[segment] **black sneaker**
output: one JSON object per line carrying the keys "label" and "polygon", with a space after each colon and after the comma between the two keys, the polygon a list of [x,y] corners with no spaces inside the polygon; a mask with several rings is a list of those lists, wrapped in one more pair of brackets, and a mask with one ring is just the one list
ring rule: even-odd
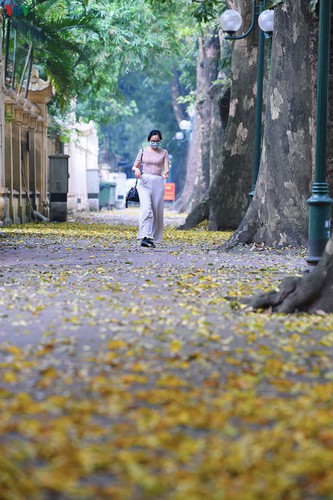
{"label": "black sneaker", "polygon": [[144,237],[142,240],[141,245],[142,247],[151,248],[155,248],[155,245],[151,239]]}
{"label": "black sneaker", "polygon": [[149,238],[147,239],[149,243],[149,247],[153,248],[157,248],[156,247],[153,241]]}

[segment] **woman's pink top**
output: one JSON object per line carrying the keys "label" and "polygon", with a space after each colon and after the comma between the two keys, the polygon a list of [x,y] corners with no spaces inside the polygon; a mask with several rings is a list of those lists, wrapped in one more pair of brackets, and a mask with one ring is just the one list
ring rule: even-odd
{"label": "woman's pink top", "polygon": [[[144,149],[143,152],[142,163],[143,167],[142,169],[142,173],[146,173],[158,175],[162,175],[162,170],[165,163],[169,158],[167,150],[160,148],[156,151],[152,151],[148,149]],[[135,162],[140,162],[142,150],[140,150],[136,158]]]}

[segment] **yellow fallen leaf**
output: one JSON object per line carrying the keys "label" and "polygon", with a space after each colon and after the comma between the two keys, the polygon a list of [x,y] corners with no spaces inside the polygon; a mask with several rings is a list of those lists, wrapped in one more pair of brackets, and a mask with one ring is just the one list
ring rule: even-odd
{"label": "yellow fallen leaf", "polygon": [[111,350],[116,349],[120,349],[126,347],[127,344],[124,341],[120,340],[113,340],[108,342],[108,348]]}
{"label": "yellow fallen leaf", "polygon": [[6,372],[2,375],[4,383],[15,383],[17,380],[17,375],[15,373],[11,372]]}
{"label": "yellow fallen leaf", "polygon": [[181,350],[183,346],[182,342],[178,339],[175,339],[171,341],[169,345],[169,352],[173,354],[177,353]]}

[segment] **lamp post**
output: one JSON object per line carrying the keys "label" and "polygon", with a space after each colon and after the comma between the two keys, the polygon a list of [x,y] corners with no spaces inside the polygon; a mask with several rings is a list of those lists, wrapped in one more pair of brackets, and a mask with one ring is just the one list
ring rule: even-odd
{"label": "lamp post", "polygon": [[260,28],[259,33],[258,51],[257,72],[257,86],[256,101],[255,124],[255,138],[253,168],[253,181],[251,191],[249,195],[252,201],[258,176],[261,155],[262,117],[263,90],[264,70],[264,60],[265,38],[270,37],[273,31],[274,23],[274,10],[264,10],[266,7],[266,0],[259,1],[253,0],[252,18],[250,27],[246,33],[236,36],[235,33],[240,29],[242,22],[242,18],[238,12],[233,10],[228,10],[223,13],[220,18],[221,28],[229,34],[225,39],[234,40],[246,38],[254,29],[256,17],[258,17],[258,23]]}
{"label": "lamp post", "polygon": [[312,195],[307,201],[310,207],[309,212],[309,238],[308,247],[309,255],[306,261],[311,264],[317,264],[323,252],[327,242],[330,237],[330,225],[331,205],[333,201],[329,196],[328,185],[326,179],[327,143],[328,103],[329,81],[330,47],[331,11],[332,0],[321,0],[320,4],[319,27],[318,63],[317,76],[317,93],[316,116],[316,132],[315,165],[314,182],[312,188]]}

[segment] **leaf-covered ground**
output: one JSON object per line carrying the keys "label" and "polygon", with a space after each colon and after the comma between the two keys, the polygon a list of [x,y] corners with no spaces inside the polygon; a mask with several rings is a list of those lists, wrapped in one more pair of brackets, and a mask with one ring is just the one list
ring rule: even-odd
{"label": "leaf-covered ground", "polygon": [[[0,241],[0,374],[0,500],[43,499],[168,499],[176,500],[333,499],[333,316],[275,315],[245,312],[237,306],[237,298],[275,287],[285,275],[301,274],[306,268],[303,251],[239,248],[227,254],[218,251],[218,246],[230,235],[205,231],[204,227],[191,231],[178,231],[173,227],[171,214],[163,244],[154,250],[141,248],[136,241],[136,226],[119,224],[121,215],[115,212],[77,222],[16,226],[3,229]],[[135,208],[127,212],[137,218]]]}

